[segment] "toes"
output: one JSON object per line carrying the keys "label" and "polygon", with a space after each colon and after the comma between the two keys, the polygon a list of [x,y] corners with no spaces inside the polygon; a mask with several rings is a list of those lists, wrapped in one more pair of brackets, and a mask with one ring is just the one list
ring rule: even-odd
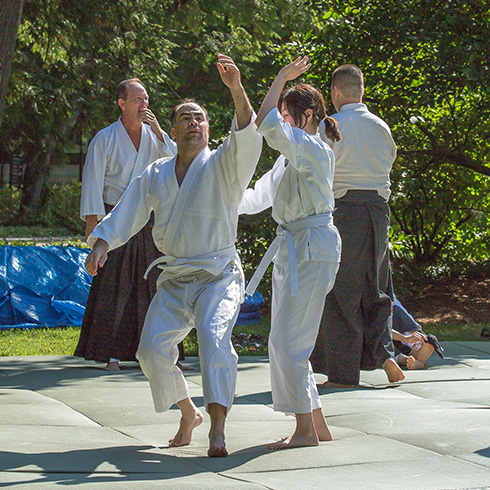
{"label": "toes", "polygon": [[228,452],[225,447],[219,446],[213,446],[209,448],[208,453],[207,453],[209,457],[226,457],[228,456]]}

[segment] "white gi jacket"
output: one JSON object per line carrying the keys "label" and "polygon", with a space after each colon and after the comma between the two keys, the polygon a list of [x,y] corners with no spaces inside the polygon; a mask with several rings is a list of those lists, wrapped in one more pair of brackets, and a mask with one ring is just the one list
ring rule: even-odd
{"label": "white gi jacket", "polygon": [[[259,131],[265,138],[271,147],[281,152],[272,169],[257,180],[254,187],[246,190],[240,207],[240,214],[255,214],[272,206],[272,216],[280,226],[310,216],[332,213],[334,209],[334,197],[332,191],[332,186],[334,167],[334,156],[330,147],[321,140],[318,134],[310,135],[301,129],[291,127],[288,123],[284,123],[278,109],[272,109],[260,125]],[[339,262],[341,249],[340,237],[332,221],[329,226],[320,226],[308,227],[293,234],[294,243],[298,262],[312,260],[334,262]],[[274,262],[283,265],[288,264],[288,254],[286,240],[282,240]]]}
{"label": "white gi jacket", "polygon": [[160,141],[146,123],[142,124],[141,140],[139,150],[137,151],[120,119],[98,132],[89,145],[83,173],[80,215],[83,221],[87,215],[97,215],[99,220],[106,215],[104,203],[115,205],[134,178],[142,174],[145,169],[149,164],[162,157],[173,157],[176,153],[176,143],[163,131],[165,143]]}
{"label": "white gi jacket", "polygon": [[164,269],[158,280],[157,287],[164,280],[200,270],[205,270],[217,276],[233,260],[240,266],[235,246],[238,216],[238,206],[255,170],[262,148],[262,137],[257,133],[254,118],[246,128],[236,131],[234,122],[232,132],[216,150],[212,151],[205,147],[192,162],[179,188],[175,172],[176,158],[158,160],[148,167],[143,174],[133,181],[117,205],[98,225],[87,241],[91,247],[97,238],[101,238],[109,244],[111,250],[124,244],[146,224],[152,210],[156,214],[152,233],[155,245],[166,256],[161,258],[160,268]]}
{"label": "white gi jacket", "polygon": [[331,116],[338,121],[338,128],[342,135],[342,140],[338,142],[330,142],[325,135],[323,120],[320,124],[320,137],[330,145],[335,155],[335,176],[333,186],[334,195],[336,199],[345,195],[348,190],[376,190],[381,197],[388,201],[390,194],[390,174],[393,163],[396,157],[396,146],[389,127],[382,119],[371,113],[363,103],[350,103],[342,106],[339,112]]}

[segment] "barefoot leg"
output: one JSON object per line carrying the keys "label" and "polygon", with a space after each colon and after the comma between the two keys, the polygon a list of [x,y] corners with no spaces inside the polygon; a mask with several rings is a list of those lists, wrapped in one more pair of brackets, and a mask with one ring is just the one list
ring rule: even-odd
{"label": "barefoot leg", "polygon": [[430,344],[425,342],[417,349],[412,349],[411,354],[414,358],[422,364],[422,368],[415,368],[418,369],[422,369],[425,363],[432,354],[434,351],[434,347]]}
{"label": "barefoot leg", "polygon": [[318,437],[319,441],[332,441],[332,435],[326,422],[323,412],[322,408],[317,408],[319,409],[314,409],[312,413],[314,426]]}
{"label": "barefoot leg", "polygon": [[395,358],[397,362],[400,366],[407,366],[407,362],[408,356],[405,355],[401,353],[399,353]]}
{"label": "barefoot leg", "polygon": [[314,426],[312,413],[307,413],[305,414],[295,414],[296,418],[296,431],[290,436],[268,445],[268,448],[272,450],[284,449],[298,447],[315,446],[319,446],[319,440]]}
{"label": "barefoot leg", "polygon": [[229,455],[226,449],[225,438],[225,431],[224,433],[227,411],[227,407],[217,403],[209,403],[209,412],[211,420],[211,425],[209,435],[209,444],[208,457],[225,457]]}
{"label": "barefoot leg", "polygon": [[401,353],[397,355],[397,361],[400,366],[403,366],[410,370],[419,369],[417,366],[417,362],[419,362],[412,356],[407,356]]}
{"label": "barefoot leg", "polygon": [[382,366],[386,373],[389,381],[391,383],[397,382],[403,380],[405,376],[403,372],[394,359],[390,358],[384,362],[383,366]]}
{"label": "barefoot leg", "polygon": [[190,444],[192,437],[192,431],[203,422],[203,415],[195,405],[190,398],[187,398],[176,403],[181,411],[182,417],[181,415],[180,425],[176,435],[171,439],[169,441],[169,447],[177,447]]}
{"label": "barefoot leg", "polygon": [[406,361],[406,365],[409,370],[412,370],[417,369],[417,363],[416,359],[412,356],[408,356]]}
{"label": "barefoot leg", "polygon": [[120,369],[119,365],[119,361],[116,359],[111,358],[109,362],[107,364],[103,369],[106,371],[119,371]]}

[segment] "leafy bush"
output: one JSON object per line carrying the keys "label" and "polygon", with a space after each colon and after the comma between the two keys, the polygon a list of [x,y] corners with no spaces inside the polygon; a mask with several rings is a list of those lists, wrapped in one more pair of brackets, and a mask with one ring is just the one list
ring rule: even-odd
{"label": "leafy bush", "polygon": [[17,217],[21,199],[21,191],[8,186],[0,189],[0,224],[3,228],[1,234],[4,238],[8,236],[21,237],[84,235],[84,226],[79,216],[81,185],[78,181],[74,180],[67,184],[55,184],[47,189],[40,211],[40,215],[25,222],[19,223]]}
{"label": "leafy bush", "polygon": [[44,203],[41,209],[41,218],[46,226],[57,226],[62,225],[73,233],[80,234],[84,234],[84,225],[80,217],[80,205],[81,183],[75,180],[67,184],[56,184],[47,189],[47,195]]}
{"label": "leafy bush", "polygon": [[19,208],[21,200],[21,190],[8,186],[0,188],[0,225],[6,225],[11,223],[12,219],[16,214]]}

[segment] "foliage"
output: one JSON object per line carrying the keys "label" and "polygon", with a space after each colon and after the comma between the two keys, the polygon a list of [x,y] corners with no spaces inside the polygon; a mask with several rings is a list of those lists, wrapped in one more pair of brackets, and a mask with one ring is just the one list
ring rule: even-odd
{"label": "foliage", "polygon": [[263,48],[271,37],[277,37],[276,28],[283,31],[281,11],[286,2],[279,0],[264,2],[245,0],[233,3],[223,0],[210,4],[196,0],[128,0],[117,2],[110,0],[87,0],[83,2],[47,0],[26,3],[19,33],[18,47],[12,70],[2,143],[10,151],[20,148],[27,164],[24,180],[21,219],[28,220],[39,212],[39,204],[43,197],[46,179],[53,165],[65,164],[67,151],[81,140],[85,143],[93,137],[94,133],[114,120],[118,114],[113,94],[118,81],[136,75],[147,83],[153,109],[161,118],[169,114],[171,106],[184,97],[195,97],[209,107],[216,129],[214,137],[218,142],[229,127],[231,97],[223,90],[215,65],[216,54],[221,51],[236,57],[243,69],[244,81],[251,72],[250,64],[258,63],[264,54]]}
{"label": "foliage", "polygon": [[488,137],[490,133],[490,89],[487,82],[490,69],[490,18],[487,4],[482,0],[421,2],[417,0],[384,2],[380,0],[349,0],[344,2],[318,1],[310,4],[310,26],[308,30],[295,32],[291,42],[277,48],[279,55],[287,59],[299,44],[313,58],[313,68],[307,77],[327,91],[331,71],[340,64],[357,63],[365,73],[366,89],[365,100],[372,111],[385,119],[392,129],[399,149],[399,156],[392,175],[394,183],[391,203],[393,212],[393,234],[397,254],[422,266],[488,255],[488,178],[490,169]]}
{"label": "foliage", "polygon": [[[96,131],[113,121],[118,115],[112,93],[119,80],[138,75],[147,85],[152,107],[164,128],[172,105],[188,95],[207,105],[212,118],[212,145],[219,143],[229,129],[232,112],[231,98],[220,82],[215,66],[215,56],[219,51],[233,55],[241,69],[243,82],[255,109],[259,106],[271,79],[282,65],[301,54],[309,54],[314,65],[304,78],[328,93],[331,71],[340,64],[352,62],[362,67],[366,78],[366,103],[391,125],[400,155],[393,169],[392,220],[395,259],[401,268],[415,263],[417,268],[438,267],[489,257],[488,177],[490,173],[489,152],[490,117],[489,77],[490,37],[488,5],[482,0],[386,1],[380,0],[275,0],[205,1],[193,0],[86,0],[44,0],[40,2],[26,2],[21,23],[0,142],[9,151],[21,149],[27,164],[20,212],[15,218],[16,223],[36,224],[40,213],[51,224],[60,219],[64,226],[78,232],[79,223],[74,212],[64,214],[50,198],[45,179],[54,165],[63,165],[80,144],[86,145]],[[269,214],[242,219],[238,235],[248,278],[275,232]],[[271,166],[271,153],[265,154],[259,167],[258,176]],[[266,282],[260,286],[266,295],[271,286]]]}
{"label": "foliage", "polygon": [[57,184],[47,189],[45,201],[41,211],[41,216],[44,223],[48,226],[62,225],[69,230],[73,234],[84,235],[84,224],[80,217],[80,206],[81,184],[75,180],[68,184]]}
{"label": "foliage", "polygon": [[0,234],[3,238],[12,237],[49,237],[79,235],[84,235],[84,226],[79,216],[79,209],[81,185],[77,180],[67,184],[56,184],[51,187],[47,187],[44,196],[43,202],[40,206],[39,214],[34,221],[35,225],[27,226],[22,224],[22,220],[18,219],[17,209],[20,202],[20,191],[14,188],[8,187],[0,189]]}
{"label": "foliage", "polygon": [[12,219],[16,214],[19,208],[21,199],[21,193],[18,189],[5,186],[7,187],[0,188],[0,225],[5,225],[13,220]]}
{"label": "foliage", "polygon": [[36,224],[22,224],[26,222],[19,219],[16,207],[20,201],[20,194],[18,190],[9,187],[2,190],[0,194],[0,203],[5,203],[5,208],[0,211],[0,224],[3,237],[45,237],[82,235],[85,227],[79,216],[79,209],[81,185],[77,180],[67,184],[56,184],[50,187],[46,187],[44,198],[39,210],[39,215],[34,219],[27,222]]}

